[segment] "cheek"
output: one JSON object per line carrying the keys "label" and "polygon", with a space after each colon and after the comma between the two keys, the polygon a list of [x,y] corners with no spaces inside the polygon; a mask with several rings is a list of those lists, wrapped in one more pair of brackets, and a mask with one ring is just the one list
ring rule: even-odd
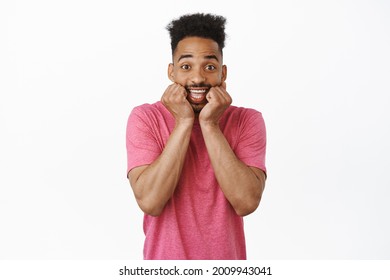
{"label": "cheek", "polygon": [[222,80],[223,76],[223,71],[221,70],[219,71],[216,73],[215,72],[216,80],[217,78],[220,82]]}
{"label": "cheek", "polygon": [[209,83],[215,85],[219,85],[222,81],[222,73],[217,73],[208,77],[210,78],[208,79]]}
{"label": "cheek", "polygon": [[183,84],[187,79],[186,75],[182,73],[178,72],[174,72],[174,80],[176,83],[184,85]]}

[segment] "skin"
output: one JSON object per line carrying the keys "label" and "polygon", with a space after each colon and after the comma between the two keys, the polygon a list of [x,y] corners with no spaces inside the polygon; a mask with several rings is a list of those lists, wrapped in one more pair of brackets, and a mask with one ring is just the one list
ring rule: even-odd
{"label": "skin", "polygon": [[[168,77],[173,83],[168,86],[161,99],[164,105],[174,117],[176,122],[173,130],[161,155],[152,164],[134,168],[129,173],[129,179],[138,204],[145,213],[154,216],[160,215],[166,203],[172,196],[179,181],[189,143],[194,120],[198,119],[212,166],[217,180],[225,196],[239,216],[245,216],[256,210],[260,202],[265,184],[265,175],[263,171],[257,168],[247,166],[237,158],[219,127],[219,121],[224,112],[232,104],[232,99],[226,90],[227,67],[222,63],[222,54],[216,42],[210,39],[195,37],[187,37],[180,41],[173,55],[173,62],[168,67]],[[192,94],[190,90],[206,90],[203,98]]]}

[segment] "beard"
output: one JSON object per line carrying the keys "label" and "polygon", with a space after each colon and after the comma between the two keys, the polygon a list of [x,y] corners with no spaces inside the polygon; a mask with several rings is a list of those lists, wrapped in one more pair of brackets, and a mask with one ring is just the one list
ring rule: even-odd
{"label": "beard", "polygon": [[196,104],[190,103],[190,104],[193,109],[195,114],[199,114],[203,108],[207,103],[207,102],[203,104]]}

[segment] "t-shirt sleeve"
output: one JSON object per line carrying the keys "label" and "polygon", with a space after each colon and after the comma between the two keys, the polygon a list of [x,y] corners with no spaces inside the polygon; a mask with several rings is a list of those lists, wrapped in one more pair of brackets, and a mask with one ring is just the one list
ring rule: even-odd
{"label": "t-shirt sleeve", "polygon": [[127,162],[127,173],[133,168],[138,166],[147,165],[153,163],[161,153],[161,149],[157,141],[152,129],[151,121],[147,112],[141,107],[135,107],[130,114],[127,125],[126,134]]}
{"label": "t-shirt sleeve", "polygon": [[261,113],[255,110],[249,110],[246,114],[242,123],[241,122],[241,127],[240,132],[237,139],[237,145],[235,151],[237,157],[248,166],[256,167],[262,170],[266,173],[267,172],[265,163],[266,149],[266,129],[263,117]]}

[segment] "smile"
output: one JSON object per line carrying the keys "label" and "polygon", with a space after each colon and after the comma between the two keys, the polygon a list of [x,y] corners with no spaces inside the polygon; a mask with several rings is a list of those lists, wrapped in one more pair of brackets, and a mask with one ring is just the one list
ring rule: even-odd
{"label": "smile", "polygon": [[206,99],[206,95],[209,90],[209,88],[189,88],[187,89],[188,93],[188,97],[190,101],[194,103],[199,103],[197,104],[204,102]]}

